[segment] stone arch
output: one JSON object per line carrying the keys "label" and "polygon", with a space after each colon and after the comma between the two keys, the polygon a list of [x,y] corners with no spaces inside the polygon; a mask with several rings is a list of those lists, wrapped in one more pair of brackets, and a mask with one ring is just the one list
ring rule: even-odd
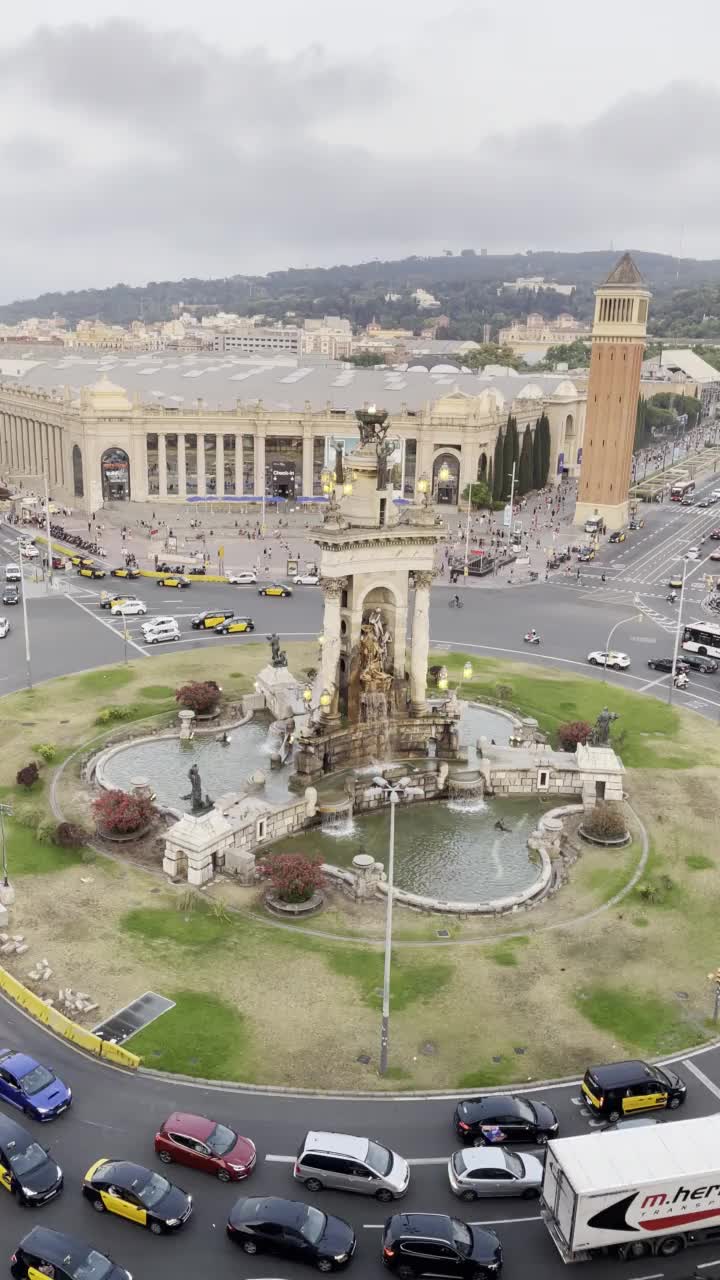
{"label": "stone arch", "polygon": [[574,437],[575,433],[575,422],[573,413],[568,413],[565,420],[564,434],[566,439]]}
{"label": "stone arch", "polygon": [[486,451],[482,451],[478,460],[477,475],[477,481],[487,481],[488,463],[488,457]]}
{"label": "stone arch", "polygon": [[75,498],[83,498],[84,494],[83,462],[82,453],[79,446],[75,444],[72,449],[73,490]]}
{"label": "stone arch", "polygon": [[[432,493],[436,502],[443,503],[447,505],[457,505],[459,490],[460,464],[460,454],[458,450],[442,449],[436,453],[433,459],[432,480]],[[443,465],[447,465],[451,478],[446,482],[440,482],[439,473]]]}
{"label": "stone arch", "polygon": [[102,454],[100,464],[103,499],[129,500],[131,495],[130,484],[130,467],[129,456],[124,449],[117,447],[109,447]]}

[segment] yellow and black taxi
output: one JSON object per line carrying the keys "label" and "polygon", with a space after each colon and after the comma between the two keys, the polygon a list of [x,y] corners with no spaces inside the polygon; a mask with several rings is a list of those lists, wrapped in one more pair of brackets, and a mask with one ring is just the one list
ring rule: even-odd
{"label": "yellow and black taxi", "polygon": [[137,567],[120,566],[111,570],[110,573],[112,577],[125,579],[134,580],[140,577],[140,571]]}
{"label": "yellow and black taxi", "polygon": [[93,579],[104,579],[108,573],[105,568],[96,564],[91,563],[81,565],[77,570],[77,575]]}
{"label": "yellow and black taxi", "polygon": [[67,1234],[36,1225],[23,1238],[10,1257],[10,1271],[15,1280],[46,1280],[50,1276],[56,1280],[132,1280],[131,1273],[83,1241]]}
{"label": "yellow and black taxi", "polygon": [[234,618],[234,610],[230,609],[213,609],[207,610],[192,618],[191,623],[192,629],[199,630],[213,630],[226,621]]}
{"label": "yellow and black taxi", "polygon": [[94,563],[91,558],[78,553],[69,554],[69,560],[70,564],[77,568],[80,567],[90,567]]}
{"label": "yellow and black taxi", "polygon": [[283,598],[293,596],[292,588],[286,584],[274,582],[259,588],[257,593],[261,596],[270,597],[278,597]]}
{"label": "yellow and black taxi", "polygon": [[29,1206],[39,1206],[53,1199],[60,1194],[63,1184],[62,1170],[43,1147],[36,1141],[30,1132],[10,1118],[0,1115],[0,1185],[7,1191],[15,1195],[21,1204]]}
{"label": "yellow and black taxi", "polygon": [[188,588],[192,585],[190,580],[182,574],[170,573],[163,576],[157,579],[157,585],[161,587],[183,589]]}
{"label": "yellow and black taxi", "polygon": [[687,1086],[679,1076],[667,1067],[661,1068],[636,1059],[589,1067],[582,1081],[581,1090],[584,1103],[596,1115],[612,1123],[617,1122],[621,1117],[649,1110],[676,1109],[686,1100]]}
{"label": "yellow and black taxi", "polygon": [[682,576],[674,573],[668,580],[668,587],[675,590],[682,590],[683,581]]}
{"label": "yellow and black taxi", "polygon": [[83,1182],[83,1193],[98,1212],[107,1211],[135,1222],[156,1234],[178,1230],[192,1214],[192,1198],[160,1174],[132,1162],[102,1159],[94,1163],[88,1171]]}
{"label": "yellow and black taxi", "polygon": [[230,635],[248,633],[254,632],[255,626],[253,619],[249,617],[233,617],[221,623],[214,628],[214,633],[221,635]]}
{"label": "yellow and black taxi", "polygon": [[609,537],[608,541],[612,544],[623,543],[626,539],[626,534],[624,530],[620,529],[612,532]]}
{"label": "yellow and black taxi", "polygon": [[100,595],[99,600],[99,607],[103,609],[111,609],[115,606],[124,604],[137,598],[126,593],[119,593],[103,590]]}

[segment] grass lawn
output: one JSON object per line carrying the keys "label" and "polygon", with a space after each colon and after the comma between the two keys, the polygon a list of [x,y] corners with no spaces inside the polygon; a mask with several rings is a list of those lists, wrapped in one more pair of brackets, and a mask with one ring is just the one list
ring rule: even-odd
{"label": "grass lawn", "polygon": [[[539,667],[472,656],[474,676],[464,693],[520,708],[552,735],[563,720],[594,719],[605,702],[620,714],[613,740],[626,766],[626,789],[651,838],[649,864],[632,892],[608,910],[598,910],[627,884],[639,860],[640,842],[620,851],[585,849],[560,894],[519,918],[451,920],[396,910],[392,971],[391,1070],[384,1084],[389,1088],[474,1088],[580,1072],[590,1060],[666,1054],[707,1037],[711,997],[706,975],[716,953],[720,894],[718,879],[717,807],[720,730],[705,719],[617,687]],[[375,1089],[383,949],[364,944],[363,936],[382,937],[382,919],[374,904],[351,904],[335,892],[327,910],[303,927],[281,928],[266,920],[253,891],[219,881],[202,896],[104,858],[84,869],[82,854],[40,843],[32,828],[46,813],[53,765],[42,765],[42,782],[28,794],[14,783],[17,769],[34,758],[33,743],[53,744],[59,758],[98,737],[97,716],[103,708],[127,709],[131,717],[175,712],[174,689],[189,679],[208,677],[206,653],[194,651],[158,660],[159,682],[150,684],[145,661],[65,678],[0,700],[0,716],[11,728],[0,768],[0,795],[14,805],[16,818],[7,821],[9,865],[19,890],[13,923],[29,931],[35,952],[48,955],[57,983],[79,987],[89,966],[102,1017],[151,988],[175,1000],[177,1006],[131,1040],[149,1066],[204,1077],[334,1088]],[[267,657],[267,645],[260,643],[212,654],[212,675],[232,698],[248,690]],[[316,645],[288,645],[289,662],[300,673],[316,661]],[[432,655],[459,678],[465,654]],[[117,963],[102,971],[110,940]],[[358,941],[313,936],[324,929]],[[442,925],[450,938],[439,944],[434,936]],[[102,935],[91,925],[102,913]],[[32,894],[21,882],[32,874]]]}

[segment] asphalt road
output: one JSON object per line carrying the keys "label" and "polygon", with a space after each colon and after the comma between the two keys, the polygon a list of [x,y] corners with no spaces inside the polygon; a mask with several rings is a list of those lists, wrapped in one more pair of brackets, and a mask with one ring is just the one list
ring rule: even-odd
{"label": "asphalt road", "polygon": [[[305,1273],[301,1267],[266,1258],[247,1258],[223,1235],[227,1210],[241,1191],[306,1198],[352,1222],[358,1234],[358,1251],[350,1271],[364,1278],[381,1274],[380,1233],[389,1208],[366,1198],[327,1192],[311,1197],[292,1179],[289,1166],[307,1127],[371,1135],[416,1162],[404,1208],[454,1213],[468,1221],[494,1225],[503,1241],[507,1277],[558,1278],[563,1266],[531,1202],[491,1201],[463,1204],[450,1195],[444,1165],[456,1145],[451,1125],[454,1100],[446,1098],[302,1098],[188,1084],[144,1074],[132,1076],[85,1057],[0,999],[0,1038],[11,1047],[23,1047],[51,1064],[74,1089],[74,1108],[54,1124],[37,1130],[66,1170],[66,1186],[61,1199],[34,1214],[8,1203],[0,1220],[0,1247],[10,1251],[34,1220],[78,1234],[131,1269],[137,1279],[176,1280],[295,1277]],[[668,507],[648,509],[646,528],[620,546],[603,546],[597,561],[583,569],[581,580],[560,575],[554,582],[509,586],[474,583],[462,590],[465,608],[449,610],[450,589],[439,585],[433,592],[431,631],[435,646],[454,645],[472,652],[507,654],[602,678],[604,673],[586,665],[587,651],[604,646],[610,627],[621,621],[614,643],[633,658],[630,673],[607,678],[664,697],[668,680],[647,669],[648,657],[672,654],[673,610],[664,603],[663,580],[684,548],[720,522],[720,508],[703,513]],[[130,1157],[158,1168],[151,1142],[156,1125],[173,1109],[195,1110],[229,1123],[255,1140],[260,1158],[251,1180],[238,1190],[186,1169],[167,1170],[196,1199],[194,1216],[181,1235],[155,1238],[128,1222],[96,1215],[80,1195],[80,1179],[93,1160],[103,1156]],[[125,646],[120,626],[98,608],[97,597],[106,584],[77,582],[78,595],[46,597],[42,587],[27,588],[34,681],[122,660]],[[253,588],[225,588],[197,583],[177,595],[141,580],[131,590],[149,602],[149,612],[175,613],[184,632],[181,644],[210,648],[247,641],[191,632],[188,618],[208,606],[222,604],[253,616],[259,636],[276,629],[286,639],[317,634],[321,625],[322,594],[315,588],[298,588],[291,600],[262,600]],[[624,1265],[613,1259],[585,1264],[582,1274],[604,1280],[621,1270],[631,1280],[672,1280],[720,1267],[720,1247],[695,1249],[687,1259],[651,1259]],[[676,1060],[690,1087],[684,1118],[716,1112],[720,1095],[720,1051],[719,1047]],[[13,626],[0,651],[0,694],[25,685],[24,637],[20,608],[4,610]],[[532,1097],[545,1097],[557,1111],[563,1135],[588,1131],[576,1083],[529,1090]],[[677,699],[716,719],[720,710],[720,676],[692,677],[690,693]],[[137,618],[129,621],[129,657],[161,662],[166,646],[144,647]],[[544,638],[540,651],[523,646],[522,634],[534,625]],[[689,587],[686,618],[700,610],[702,588]],[[12,557],[0,534],[0,562]],[[693,564],[691,584],[708,569]]]}

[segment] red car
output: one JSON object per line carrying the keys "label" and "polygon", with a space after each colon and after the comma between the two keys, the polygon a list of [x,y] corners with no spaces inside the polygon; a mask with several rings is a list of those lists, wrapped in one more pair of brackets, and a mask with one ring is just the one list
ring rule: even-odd
{"label": "red car", "polygon": [[719,528],[712,531],[709,536],[713,540],[720,540],[720,528]]}
{"label": "red car", "polygon": [[235,1133],[231,1128],[201,1116],[182,1113],[172,1113],[155,1135],[154,1145],[160,1160],[166,1163],[176,1162],[213,1174],[222,1181],[244,1180],[252,1171],[256,1162],[256,1148],[252,1141]]}

